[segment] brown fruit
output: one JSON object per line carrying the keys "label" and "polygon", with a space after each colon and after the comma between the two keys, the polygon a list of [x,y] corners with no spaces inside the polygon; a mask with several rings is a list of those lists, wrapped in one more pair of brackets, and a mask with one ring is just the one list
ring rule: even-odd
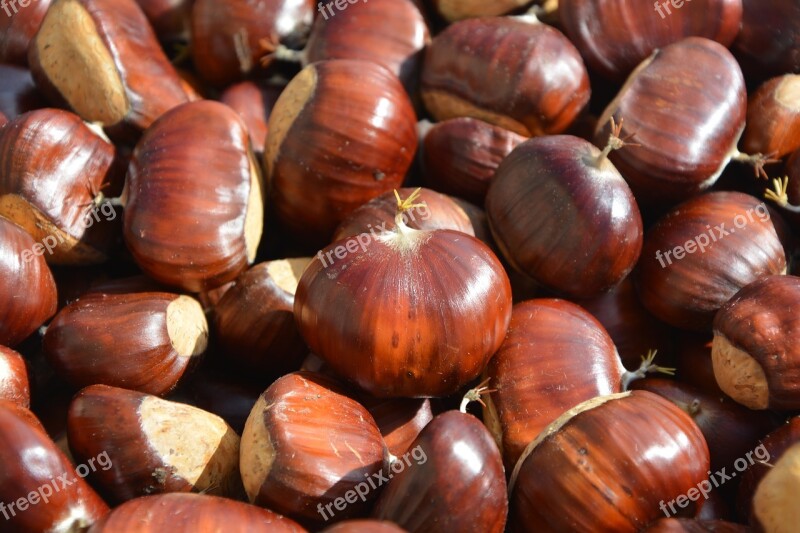
{"label": "brown fruit", "polygon": [[742,140],[744,150],[751,153],[760,152],[779,159],[800,148],[800,75],[788,74],[769,80],[759,87],[757,91],[749,98],[747,110],[746,128]]}
{"label": "brown fruit", "polygon": [[30,407],[30,389],[28,375],[28,369],[25,361],[20,354],[9,348],[0,346],[0,400],[12,402],[26,408]]}

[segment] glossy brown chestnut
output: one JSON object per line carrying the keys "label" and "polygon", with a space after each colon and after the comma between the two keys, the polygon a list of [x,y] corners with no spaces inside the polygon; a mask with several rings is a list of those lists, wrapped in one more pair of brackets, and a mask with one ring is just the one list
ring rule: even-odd
{"label": "glossy brown chestnut", "polygon": [[26,408],[30,407],[30,390],[27,365],[20,354],[6,347],[0,346],[0,400],[10,401]]}
{"label": "glossy brown chestnut", "polygon": [[256,265],[237,278],[235,285],[227,291],[213,309],[213,313],[217,345],[221,348],[227,360],[238,363],[251,370],[263,375],[263,381],[283,375],[299,368],[308,351],[295,323],[293,311],[294,297],[300,277],[311,258],[298,258],[270,261]]}
{"label": "glossy brown chestnut", "polygon": [[374,490],[351,501],[355,486],[387,471],[389,454],[377,426],[368,411],[344,392],[334,380],[311,372],[296,372],[280,378],[268,388],[253,407],[242,436],[240,466],[245,488],[250,501],[304,521],[320,524],[333,518],[339,519],[362,515],[379,492]]}
{"label": "glossy brown chestnut", "polygon": [[469,18],[487,17],[506,14],[531,3],[531,0],[496,0],[488,2],[484,0],[432,0],[431,2],[435,7],[439,14],[449,22],[453,22]]}
{"label": "glossy brown chestnut", "polygon": [[265,44],[272,45],[283,44],[291,48],[300,47],[305,43],[314,18],[316,3],[312,0],[276,0],[251,2],[247,0],[232,0],[221,2],[214,0],[196,0],[192,5],[191,31],[192,39],[191,51],[194,64],[199,74],[209,83],[216,86],[225,86],[242,79],[257,69],[259,60],[265,52]]}
{"label": "glossy brown chestnut", "polygon": [[442,396],[454,393],[478,376],[501,343],[511,316],[511,288],[503,267],[488,247],[473,237],[453,230],[415,230],[406,226],[400,217],[414,205],[416,193],[399,203],[395,229],[374,237],[364,234],[334,243],[318,253],[303,274],[296,293],[294,312],[300,330],[309,347],[339,374],[376,397],[411,397]]}
{"label": "glossy brown chestnut", "polygon": [[471,415],[456,411],[449,411],[435,417],[422,431],[411,447],[413,457],[399,458],[392,465],[389,481],[382,493],[373,512],[375,518],[392,521],[410,532],[431,532],[478,531],[488,533],[499,533],[504,531],[508,512],[507,487],[500,454],[490,434],[482,423]]}
{"label": "glossy brown chestnut", "polygon": [[325,529],[320,533],[403,533],[407,531],[392,522],[368,519],[355,519],[341,522]]}
{"label": "glossy brown chestnut", "polygon": [[[647,391],[633,391],[589,400],[566,412],[531,443],[515,467],[510,482],[512,523],[528,531],[550,530],[584,532],[604,531],[635,532],[663,515],[662,508],[677,511],[679,516],[692,516],[704,503],[682,496],[706,479],[709,463],[709,452],[701,432],[688,415],[669,401]],[[685,501],[681,506],[674,503],[681,495]]]}
{"label": "glossy brown chestnut", "polygon": [[[28,418],[18,412],[19,407],[9,408],[0,404],[0,459],[4,467],[0,470],[0,512],[4,531],[26,532],[43,531],[58,533],[68,533],[86,528],[109,511],[108,507],[83,478],[85,475],[79,464],[78,471],[39,426],[30,422]],[[88,465],[81,465],[88,470]]]}
{"label": "glossy brown chestnut", "polygon": [[629,186],[607,157],[610,147],[602,152],[587,141],[573,136],[547,136],[529,140],[519,145],[500,163],[486,198],[486,212],[494,238],[505,259],[515,268],[551,290],[577,298],[587,298],[599,295],[622,281],[634,267],[641,251],[643,233],[641,215]]}
{"label": "glossy brown chestnut", "polygon": [[67,420],[69,446],[77,461],[84,462],[105,454],[106,462],[88,475],[110,501],[120,502],[155,493],[192,491],[236,497],[241,495],[241,481],[239,475],[239,436],[219,417],[197,408],[146,394],[103,385],[94,385],[81,390],[71,403]]}
{"label": "glossy brown chestnut", "polygon": [[400,185],[413,159],[417,145],[416,118],[410,101],[398,79],[386,69],[371,62],[351,60],[330,60],[309,65],[292,80],[281,95],[272,112],[264,155],[266,173],[269,178],[277,217],[294,234],[312,242],[326,243],[338,224],[355,209],[369,200]]}
{"label": "glossy brown chestnut", "polygon": [[35,254],[26,262],[22,257],[24,252],[32,250],[37,244],[25,231],[0,215],[0,345],[14,347],[37,329],[48,319],[54,315],[57,309],[57,297],[55,281],[43,257]]}
{"label": "glossy brown chestnut", "polygon": [[742,140],[742,147],[748,152],[769,154],[773,157],[780,158],[800,148],[800,75],[788,74],[780,77],[773,78],[764,83],[749,99],[747,111],[747,123]]}
{"label": "glossy brown chestnut", "polygon": [[128,172],[123,199],[125,203],[124,230],[125,240],[135,260],[145,273],[161,282],[195,292],[216,287],[234,279],[254,260],[261,237],[263,225],[262,177],[249,144],[248,132],[235,112],[223,104],[209,101],[200,101],[178,106],[148,128],[134,150]]}
{"label": "glossy brown chestnut", "polygon": [[690,37],[656,51],[636,68],[598,120],[595,141],[604,144],[609,134],[609,119],[624,117],[626,132],[635,133],[638,148],[615,151],[610,158],[628,182],[640,203],[664,205],[685,199],[713,185],[733,156],[740,157],[736,146],[745,124],[747,96],[741,71],[733,56],[724,46],[705,38]]}
{"label": "glossy brown chestnut", "polygon": [[268,123],[271,111],[284,87],[260,84],[252,81],[243,81],[227,88],[220,96],[220,101],[235,110],[242,119],[248,130],[253,150],[258,154],[263,154],[268,128]]}
{"label": "glossy brown chestnut", "polygon": [[220,497],[202,494],[182,493],[170,493],[137,498],[122,504],[92,526],[87,533],[161,533],[165,531],[182,532],[271,533],[305,533],[305,529],[295,522],[274,512],[243,503]]}
{"label": "glossy brown chestnut", "polygon": [[800,72],[800,56],[798,45],[800,41],[800,5],[794,0],[774,0],[767,2],[756,0],[742,0],[743,8],[742,26],[733,47],[734,51],[749,79],[761,80],[791,72],[796,73]]}
{"label": "glossy brown chestnut", "polygon": [[784,250],[765,204],[753,197],[737,192],[711,192],[689,200],[674,208],[653,226],[646,235],[636,278],[638,292],[645,307],[658,318],[674,326],[691,330],[705,331],[709,329],[716,311],[740,289],[761,277],[785,272],[786,262]]}
{"label": "glossy brown chestnut", "polygon": [[0,62],[8,64],[16,64],[27,68],[29,45],[39,28],[46,12],[51,4],[51,0],[41,0],[33,2],[9,2],[1,5],[5,15],[0,18]]}
{"label": "glossy brown chestnut", "polygon": [[422,430],[433,419],[434,415],[431,404],[430,399],[396,399],[380,400],[365,398],[360,401],[368,410],[373,417],[383,437],[390,454],[396,457],[401,457],[409,451],[414,441]]}
{"label": "glossy brown chestnut", "polygon": [[747,533],[751,530],[743,525],[721,520],[700,520],[685,518],[661,518],[643,530],[643,533]]}
{"label": "glossy brown chestnut", "polygon": [[41,109],[19,116],[0,131],[0,214],[22,227],[39,243],[38,247],[27,254],[43,255],[41,248],[45,250],[44,258],[52,264],[90,264],[104,262],[117,228],[110,224],[118,217],[114,206],[105,202],[101,189],[107,184],[115,181],[115,147],[91,129],[76,114],[56,109]]}
{"label": "glossy brown chestnut", "polygon": [[321,7],[310,34],[308,44],[303,55],[306,64],[329,59],[355,59],[374,62],[383,66],[396,75],[412,95],[416,93],[423,48],[430,43],[430,36],[426,21],[414,0],[371,0],[367,2],[353,2],[345,12],[334,11],[334,3],[324,2],[327,7]]}
{"label": "glossy brown chestnut", "polygon": [[566,34],[579,50],[590,67],[608,78],[621,81],[643,60],[649,56],[653,51],[691,36],[705,37],[720,43],[726,47],[732,43],[738,32],[742,19],[742,0],[696,0],[688,2],[656,2],[654,11],[654,3],[635,0],[621,0],[610,3],[603,0],[560,0],[558,4],[559,15]]}
{"label": "glossy brown chestnut", "polygon": [[188,100],[179,77],[162,50],[143,12],[135,0],[55,0],[52,4],[29,48],[29,63],[38,85],[57,99],[65,101],[84,120],[110,126],[124,123],[141,130],[147,127],[163,113]]}
{"label": "glossy brown chestnut", "polygon": [[136,0],[144,13],[158,38],[168,52],[189,42],[191,13],[193,2],[189,0]]}
{"label": "glossy brown chestnut", "polygon": [[487,190],[501,161],[518,145],[526,138],[516,133],[483,121],[467,117],[463,117],[444,121],[433,125],[424,137],[422,151],[424,180],[429,187],[441,192],[463,198],[476,204],[483,205]]}
{"label": "glossy brown chestnut", "polygon": [[422,77],[422,97],[428,111],[439,121],[466,116],[483,120],[525,136],[561,133],[566,130],[590,99],[590,89],[588,75],[579,53],[564,35],[557,30],[540,22],[532,14],[521,17],[499,17],[464,20],[450,25],[434,39],[426,54]]}
{"label": "glossy brown chestnut", "polygon": [[43,349],[48,360],[61,377],[77,388],[95,384],[102,384],[123,387],[150,394],[163,395],[173,389],[194,359],[205,351],[208,341],[208,329],[203,311],[198,302],[190,297],[167,293],[136,293],[132,294],[89,294],[61,310],[48,327],[43,340]]}
{"label": "glossy brown chestnut", "polygon": [[789,533],[796,530],[800,514],[797,504],[797,495],[800,491],[800,443],[796,443],[786,451],[761,481],[753,498],[753,516],[761,531],[768,533]]}
{"label": "glossy brown chestnut", "polygon": [[[403,215],[404,223],[411,228],[421,230],[447,229],[461,232],[471,236],[475,234],[470,218],[462,207],[451,198],[429,189],[420,188],[416,202],[419,206],[411,209]],[[350,214],[338,227],[333,237],[332,242],[366,233],[370,234],[372,239],[383,232],[394,230],[396,226],[394,221],[397,209],[397,201],[394,191],[383,194],[362,205]],[[396,191],[403,199],[416,191],[412,188],[403,188]]]}
{"label": "glossy brown chestnut", "polygon": [[800,296],[800,277],[790,276],[770,276],[758,280],[746,286],[721,307],[714,319],[714,339],[712,347],[712,358],[716,379],[721,389],[734,400],[752,409],[772,409],[793,410],[800,409],[800,348],[796,340],[800,330],[800,308],[797,303]]}

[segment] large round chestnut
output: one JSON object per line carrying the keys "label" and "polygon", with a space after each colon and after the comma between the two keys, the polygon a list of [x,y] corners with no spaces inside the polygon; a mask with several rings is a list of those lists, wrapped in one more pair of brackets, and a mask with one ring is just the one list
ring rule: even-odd
{"label": "large round chestnut", "polygon": [[484,533],[500,533],[504,530],[508,512],[507,487],[500,454],[490,434],[482,423],[471,415],[457,411],[448,411],[434,418],[423,430],[412,445],[409,453],[392,463],[388,481],[373,511],[373,516],[379,519],[392,521],[411,533],[446,533],[458,531],[474,531]]}
{"label": "large round chestnut", "polygon": [[0,346],[0,400],[10,401],[26,408],[30,407],[30,388],[28,374],[28,369],[25,361],[20,354],[6,347]]}
{"label": "large round chestnut", "polygon": [[12,347],[21,342],[55,314],[57,307],[57,297],[55,281],[43,257],[44,247],[17,225],[0,216],[0,344]]}
{"label": "large round chestnut", "polygon": [[746,286],[721,307],[713,321],[714,337],[712,348],[712,359],[718,384],[725,393],[738,402],[752,409],[800,410],[800,347],[796,341],[800,331],[800,277],[790,276],[770,276],[758,280]]}
{"label": "large round chestnut", "polygon": [[735,192],[711,192],[689,200],[674,208],[653,226],[646,235],[637,273],[637,289],[644,306],[658,318],[676,327],[692,330],[704,331],[709,329],[716,311],[742,288],[762,277],[786,272],[786,259],[784,249],[771,220],[766,204],[746,194]]}
{"label": "large round chestnut", "polygon": [[638,259],[642,244],[642,220],[633,194],[623,178],[607,157],[608,151],[601,151],[587,141],[571,136],[547,136],[528,140],[517,147],[500,163],[486,198],[486,210],[492,233],[499,248],[512,266],[551,290],[574,297],[585,298],[596,296],[618,284],[632,270]]}
{"label": "large round chestnut", "polygon": [[559,0],[558,7],[561,22],[567,35],[577,47],[588,64],[596,71],[609,78],[621,81],[643,60],[655,50],[690,36],[706,37],[727,46],[731,44],[738,33],[742,17],[742,0],[696,0],[654,3],[638,0],[617,0],[613,2],[602,0]]}
{"label": "large round chestnut", "polygon": [[453,393],[478,376],[503,340],[511,316],[511,287],[501,263],[485,244],[463,233],[450,230],[423,231],[409,228],[401,218],[416,198],[414,194],[401,203],[393,230],[377,235],[363,234],[336,242],[317,254],[301,277],[295,298],[295,316],[302,335],[313,352],[325,360],[333,370],[377,397],[441,396]]}
{"label": "large round chestnut", "polygon": [[371,199],[399,186],[411,164],[417,147],[416,117],[410,100],[396,76],[378,64],[357,60],[328,60],[310,65],[301,71],[283,91],[271,114],[264,158],[277,218],[294,234],[310,242],[327,243],[336,226],[355,209]]}
{"label": "large round chestnut", "polygon": [[742,73],[732,54],[722,44],[700,37],[689,37],[655,52],[635,69],[598,121],[596,131],[596,143],[606,142],[609,118],[624,118],[626,130],[635,134],[639,146],[634,149],[615,151],[610,158],[628,182],[640,203],[651,205],[663,205],[683,200],[713,185],[725,167],[734,156],[738,156],[737,143],[745,124],[747,94]]}
{"label": "large round chestnut", "polygon": [[158,281],[194,292],[214,288],[232,280],[254,260],[263,228],[262,178],[250,145],[248,133],[243,123],[233,110],[218,102],[200,101],[178,106],[147,129],[134,150],[129,167],[125,188],[124,237],[132,255],[144,272]]}
{"label": "large round chestnut", "polygon": [[696,486],[706,479],[709,466],[709,452],[702,434],[690,417],[674,404],[659,396],[645,391],[633,391],[591,399],[569,410],[547,428],[530,444],[512,472],[510,483],[511,523],[527,531],[558,531],[593,532],[598,531],[635,532],[667,513],[692,517],[703,504]]}
{"label": "large round chestnut", "polygon": [[578,51],[561,32],[540,22],[532,15],[518,17],[496,17],[465,20],[452,24],[435,37],[426,54],[422,77],[422,97],[427,109],[438,121],[466,116],[483,120],[525,136],[561,133],[567,129],[589,100],[590,92],[588,74]]}

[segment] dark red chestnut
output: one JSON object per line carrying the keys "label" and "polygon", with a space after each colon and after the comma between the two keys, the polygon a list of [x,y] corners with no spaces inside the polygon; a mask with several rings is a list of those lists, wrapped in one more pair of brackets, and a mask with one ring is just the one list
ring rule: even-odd
{"label": "dark red chestnut", "polygon": [[92,526],[87,533],[161,533],[165,531],[205,532],[222,531],[229,533],[305,533],[305,529],[295,522],[272,511],[224,498],[203,494],[181,493],[171,493],[137,498],[122,504]]}
{"label": "dark red chestnut", "polygon": [[105,464],[90,474],[90,478],[112,501],[121,502],[140,496],[165,492],[188,492],[192,491],[236,497],[241,495],[241,483],[239,475],[239,436],[219,417],[195,407],[124,389],[102,385],[94,385],[79,391],[70,405],[67,423],[69,446],[77,460],[82,462],[105,455]]}
{"label": "dark red chestnut", "polygon": [[43,340],[43,348],[48,360],[61,377],[77,388],[94,384],[117,386],[157,395],[165,394],[173,389],[194,359],[205,351],[208,341],[208,330],[204,313],[198,302],[191,297],[165,293],[139,293],[135,294],[89,294],[61,310],[48,327]]}
{"label": "dark red chestnut", "polygon": [[579,53],[564,35],[557,30],[540,22],[533,14],[519,17],[497,17],[465,20],[452,24],[435,37],[426,54],[422,77],[422,97],[428,111],[439,121],[466,116],[483,120],[525,136],[561,133],[567,129],[589,100],[590,90],[588,75]]}
{"label": "dark red chestnut", "polygon": [[669,401],[647,391],[634,391],[594,398],[567,411],[530,443],[511,474],[510,489],[512,523],[529,531],[540,530],[586,532],[601,531],[636,532],[668,512],[682,516],[693,516],[702,505],[698,485],[706,480],[709,463],[709,452],[701,432],[688,415]]}
{"label": "dark red chestnut", "polygon": [[619,0],[611,4],[601,0],[559,0],[558,7],[561,22],[567,35],[577,47],[589,66],[606,77],[621,81],[643,60],[655,50],[691,36],[706,37],[727,47],[732,43],[739,30],[742,19],[742,0],[683,0],[650,2],[638,0]]}
{"label": "dark red chestnut", "polygon": [[407,531],[392,522],[368,519],[356,519],[344,521],[323,530],[321,533],[403,533]]}
{"label": "dark red chestnut", "polygon": [[191,0],[136,0],[144,13],[162,45],[169,51],[176,51],[171,49],[175,49],[188,43],[190,39],[190,27],[191,11],[193,3]]}
{"label": "dark red chestnut", "polygon": [[0,400],[10,401],[26,408],[30,407],[30,390],[27,365],[21,355],[9,348],[0,346]]}
{"label": "dark red chestnut", "polygon": [[731,522],[720,520],[699,520],[687,518],[661,518],[644,529],[642,533],[748,533],[750,530],[745,526]]}
{"label": "dark red chestnut", "polygon": [[766,533],[789,533],[796,530],[797,524],[800,519],[800,512],[797,505],[797,496],[800,492],[800,442],[790,448],[775,462],[773,467],[760,482],[753,499],[753,517],[756,524]]}
{"label": "dark red chestnut", "polygon": [[791,72],[796,73],[800,72],[800,56],[798,45],[800,41],[800,4],[795,0],[773,0],[766,2],[759,0],[742,0],[743,8],[742,26],[733,47],[734,51],[749,79],[761,80]]}
{"label": "dark red chestnut", "polygon": [[431,0],[431,2],[441,16],[449,22],[454,22],[465,19],[501,15],[506,14],[531,3],[531,0],[494,0],[488,2],[484,0]]}
{"label": "dark red chestnut", "polygon": [[641,216],[630,188],[607,156],[611,150],[625,145],[620,138],[621,124],[609,139],[609,145],[602,151],[583,139],[571,136],[549,136],[531,139],[519,145],[500,163],[486,198],[486,211],[494,239],[506,259],[515,268],[549,289],[577,298],[587,298],[597,296],[622,281],[634,267],[641,251],[643,230]]}
{"label": "dark red chestnut", "polygon": [[282,93],[272,112],[264,156],[266,173],[269,178],[276,213],[279,220],[296,235],[318,243],[328,242],[336,226],[355,209],[369,200],[400,185],[413,159],[417,144],[415,114],[410,101],[397,78],[385,68],[371,62],[350,60],[329,60],[310,65],[294,78]]}
{"label": "dark red chestnut", "polygon": [[248,130],[253,150],[258,154],[262,154],[267,135],[269,118],[272,110],[284,87],[260,84],[252,81],[244,81],[227,88],[220,96],[220,101],[235,110],[242,119]]}
{"label": "dark red chestnut", "polygon": [[800,347],[797,343],[797,337],[800,333],[800,277],[790,276],[768,276],[760,279],[746,286],[721,307],[714,319],[714,339],[712,347],[712,358],[717,381],[721,389],[734,400],[752,409],[772,409],[793,410],[800,409]]}
{"label": "dark red chestnut", "polygon": [[148,128],[137,145],[132,157],[125,186],[124,237],[132,255],[144,272],[158,281],[194,292],[214,288],[234,279],[254,260],[261,237],[263,222],[262,178],[250,145],[246,128],[234,111],[218,102],[200,101],[178,106]]}
{"label": "dark red chestnut", "polygon": [[31,41],[38,30],[45,15],[51,4],[51,0],[7,0],[6,3],[0,3],[0,7],[6,16],[0,16],[0,62],[8,64],[14,64],[26,67],[28,63],[28,49]]}
{"label": "dark red chestnut", "polygon": [[30,422],[28,417],[19,413],[20,407],[9,408],[0,404],[0,456],[3,466],[0,470],[0,512],[4,531],[68,533],[85,529],[108,512],[109,508],[83,478],[103,460],[95,460],[92,464],[84,463],[75,468],[39,425]]}
{"label": "dark red chestnut", "polygon": [[[311,372],[296,372],[280,378],[268,388],[253,407],[242,436],[240,466],[245,488],[250,501],[304,521],[320,524],[329,520],[358,516],[369,508],[369,503],[379,492],[371,488],[366,480],[381,479],[388,468],[389,454],[379,430],[368,411],[345,393],[334,380]],[[363,483],[368,489],[354,492]]]}
{"label": "dark red chestnut", "polygon": [[335,372],[377,397],[406,397],[441,396],[454,393],[478,376],[501,343],[509,323],[511,311],[511,288],[503,267],[488,247],[473,237],[453,230],[424,231],[408,228],[401,216],[415,205],[416,193],[399,203],[394,229],[376,236],[362,234],[332,244],[317,254],[302,276],[295,298],[295,316],[301,333],[312,351],[327,362]]}
{"label": "dark red chestnut", "polygon": [[29,63],[38,84],[56,99],[64,101],[85,120],[108,126],[124,123],[141,130],[147,127],[163,113],[189,99],[176,72],[163,52],[143,12],[135,0],[60,0],[52,4],[29,48]]}
{"label": "dark red chestnut", "polygon": [[43,257],[35,251],[42,245],[37,243],[22,229],[0,215],[0,345],[15,346],[31,334],[57,311],[57,297],[55,281]]}
{"label": "dark red chestnut", "polygon": [[311,258],[298,258],[270,261],[256,265],[237,278],[235,285],[227,291],[213,308],[216,342],[223,352],[227,360],[238,363],[266,378],[280,376],[299,368],[308,351],[295,323],[293,311],[295,293],[301,276]]}
{"label": "dark red chestnut", "polygon": [[430,128],[423,139],[422,154],[424,179],[427,185],[435,190],[466,199],[476,204],[483,205],[486,193],[500,163],[514,148],[525,140],[523,136],[495,125],[468,116],[439,122]]}
{"label": "dark red chestnut", "polygon": [[749,100],[747,110],[747,123],[742,140],[742,145],[745,151],[752,153],[758,152],[768,154],[772,157],[780,158],[800,148],[800,75],[787,74],[769,80],[759,87]]}
{"label": "dark red chestnut", "polygon": [[507,488],[500,454],[490,434],[482,423],[471,415],[456,411],[449,411],[434,418],[422,431],[412,445],[410,452],[392,463],[386,484],[373,512],[375,518],[394,522],[409,532],[432,532],[478,531],[488,533],[504,532],[508,510]]}
{"label": "dark red chestnut", "polygon": [[705,392],[717,396],[724,396],[723,392],[718,385],[714,373],[711,352],[713,337],[711,332],[699,334],[681,331],[676,339],[675,352],[676,379]]}
{"label": "dark red chestnut", "polygon": [[637,271],[637,289],[644,306],[658,318],[674,326],[686,329],[704,331],[710,327],[716,311],[740,289],[761,277],[786,272],[786,259],[782,244],[770,219],[771,215],[766,205],[755,198],[738,192],[711,192],[689,200],[674,208],[653,226],[645,237],[641,258]]}
{"label": "dark red chestnut", "polygon": [[390,454],[396,457],[401,457],[409,451],[414,441],[422,430],[434,418],[430,399],[408,399],[402,398],[384,400],[365,398],[360,401],[368,410],[373,417],[380,430]]}

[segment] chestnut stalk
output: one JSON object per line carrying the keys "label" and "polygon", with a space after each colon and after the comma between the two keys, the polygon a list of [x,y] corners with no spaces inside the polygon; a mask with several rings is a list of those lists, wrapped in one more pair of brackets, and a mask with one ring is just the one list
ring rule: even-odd
{"label": "chestnut stalk", "polygon": [[511,316],[511,288],[503,267],[488,247],[473,237],[453,230],[422,231],[408,228],[402,216],[416,206],[417,191],[403,201],[397,194],[397,210],[394,229],[377,235],[364,234],[332,244],[316,255],[302,276],[296,294],[294,311],[299,328],[309,347],[339,374],[377,397],[408,397],[441,396],[453,393],[478,376],[503,339]]}

